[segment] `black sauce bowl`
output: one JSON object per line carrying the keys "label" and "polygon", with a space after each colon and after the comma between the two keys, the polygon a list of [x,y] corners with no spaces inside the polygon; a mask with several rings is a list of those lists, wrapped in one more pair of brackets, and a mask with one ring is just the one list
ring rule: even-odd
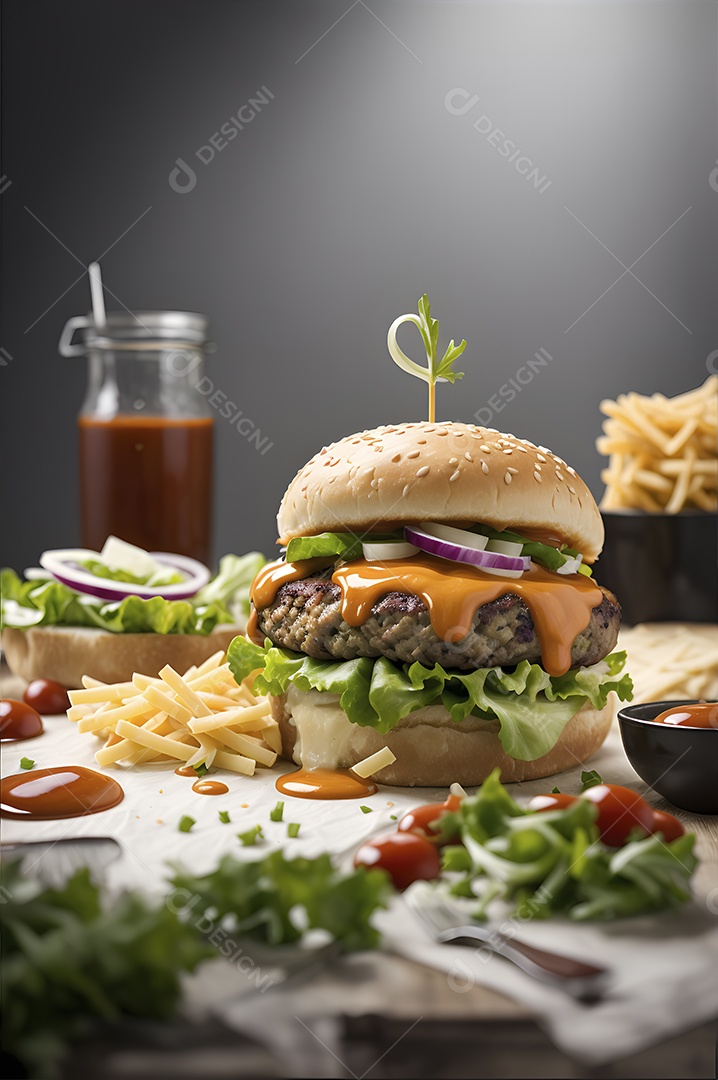
{"label": "black sauce bowl", "polygon": [[698,703],[694,700],[654,702],[624,707],[618,711],[619,726],[625,752],[633,768],[644,781],[677,807],[698,814],[718,814],[718,729],[668,725],[655,722],[655,717],[667,710]]}
{"label": "black sauce bowl", "polygon": [[605,544],[596,569],[597,580],[616,594],[622,608],[622,620],[629,625],[645,622],[714,622],[718,620],[718,519],[716,514],[703,511],[685,511],[674,515],[628,510],[602,512],[605,529]]}

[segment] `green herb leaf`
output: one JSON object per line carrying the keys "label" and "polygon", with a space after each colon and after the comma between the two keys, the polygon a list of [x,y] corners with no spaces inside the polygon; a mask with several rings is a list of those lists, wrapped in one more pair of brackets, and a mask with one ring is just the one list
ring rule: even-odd
{"label": "green herb leaf", "polygon": [[360,805],[360,809],[363,814],[367,814],[373,812],[373,808],[366,805]]}
{"label": "green herb leaf", "polygon": [[[387,343],[390,354],[395,363],[406,372],[427,382],[429,389],[429,420],[433,423],[435,416],[435,382],[440,381],[447,381],[452,383],[463,377],[464,373],[453,370],[453,363],[463,353],[467,342],[463,340],[458,346],[451,340],[441,360],[437,360],[437,356],[439,325],[438,320],[432,318],[428,297],[425,293],[418,302],[418,316],[411,314],[404,315],[395,321],[390,328]],[[427,357],[427,366],[423,367],[409,358],[399,347],[396,336],[397,329],[403,322],[409,322],[416,326],[420,333]]]}
{"label": "green herb leaf", "polygon": [[553,794],[561,794],[560,789],[556,786],[554,786],[551,790],[552,795]]}
{"label": "green herb leaf", "polygon": [[205,762],[201,762],[193,767],[193,769],[196,774],[198,778],[200,778],[210,771],[209,770]]}
{"label": "green herb leaf", "polygon": [[595,769],[590,771],[582,771],[581,776],[582,791],[585,791],[594,786],[604,784],[601,776]]}
{"label": "green herb leaf", "polygon": [[222,823],[230,823],[230,816],[228,811],[223,810],[219,812],[219,818]]}
{"label": "green herb leaf", "polygon": [[237,835],[243,846],[255,846],[258,839],[263,839],[263,834],[261,826],[257,824],[251,829]]}
{"label": "green herb leaf", "polygon": [[280,822],[283,820],[284,802],[282,801],[278,801],[274,808],[270,812],[270,820],[274,822]]}
{"label": "green herb leaf", "polygon": [[197,820],[187,815],[181,816],[178,826],[178,830],[181,832],[190,832]]}
{"label": "green herb leaf", "polygon": [[[86,1033],[89,1020],[118,1022],[125,1016],[167,1022],[180,1001],[180,972],[192,971],[199,962],[217,954],[191,923],[184,924],[169,904],[149,900],[138,891],[108,894],[93,882],[88,868],[79,869],[60,889],[49,888],[36,879],[22,874],[20,862],[3,861],[3,902],[0,906],[0,932],[3,954],[2,1005],[4,1054],[21,1062],[23,1075],[45,1080],[59,1076],[61,1059],[69,1041]],[[7,1075],[21,1075],[14,1060]]]}
{"label": "green herb leaf", "polygon": [[24,756],[21,759],[19,764],[21,769],[26,770],[31,770],[36,764],[35,760]]}
{"label": "green herb leaf", "polygon": [[288,823],[287,830],[287,836],[290,838],[295,838],[299,835],[300,827],[300,823]]}

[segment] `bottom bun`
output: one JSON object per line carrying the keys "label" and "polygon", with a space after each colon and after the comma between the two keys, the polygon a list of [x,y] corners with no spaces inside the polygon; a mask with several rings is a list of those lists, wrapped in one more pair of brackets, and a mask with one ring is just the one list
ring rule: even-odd
{"label": "bottom bun", "polygon": [[38,678],[51,679],[70,689],[81,687],[83,674],[107,683],[129,681],[135,673],[156,676],[161,668],[168,664],[183,674],[191,665],[199,665],[219,650],[225,651],[231,641],[240,631],[235,627],[222,627],[207,635],[166,635],[155,633],[112,633],[99,629],[80,627],[33,627],[26,630],[7,628],[2,633],[2,645],[7,663],[12,672],[29,682]]}
{"label": "bottom bun", "polygon": [[273,713],[281,731],[283,756],[307,768],[333,768],[350,767],[387,745],[397,760],[375,774],[374,779],[386,785],[430,787],[447,786],[454,782],[470,787],[478,785],[498,766],[503,782],[527,781],[547,777],[585,762],[603,743],[612,724],[615,707],[611,695],[605,708],[599,711],[587,703],[574,715],[549,753],[533,761],[517,760],[505,754],[498,737],[499,722],[471,716],[459,723],[453,721],[445,708],[435,705],[417,710],[401,720],[387,735],[350,722],[341,708],[338,695],[314,691],[302,692],[291,686],[288,693],[279,697],[270,697]]}

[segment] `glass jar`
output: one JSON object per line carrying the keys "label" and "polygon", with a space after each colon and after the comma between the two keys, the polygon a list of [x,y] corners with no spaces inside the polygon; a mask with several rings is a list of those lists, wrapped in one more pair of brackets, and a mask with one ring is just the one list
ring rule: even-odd
{"label": "glass jar", "polygon": [[64,357],[87,355],[89,366],[88,388],[78,419],[82,545],[99,551],[110,534],[149,550],[184,554],[205,563],[209,562],[212,500],[213,418],[206,398],[197,389],[204,375],[208,322],[204,315],[185,312],[108,313],[105,325],[99,328],[91,316],[70,318],[63,330],[58,347]]}

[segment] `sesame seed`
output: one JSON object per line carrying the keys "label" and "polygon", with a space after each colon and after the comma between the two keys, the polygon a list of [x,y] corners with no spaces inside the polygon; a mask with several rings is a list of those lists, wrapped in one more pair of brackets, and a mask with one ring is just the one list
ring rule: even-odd
{"label": "sesame seed", "polygon": [[410,490],[410,484],[406,484],[403,489],[402,493],[402,497],[406,497]]}
{"label": "sesame seed", "polygon": [[465,436],[464,432],[459,431],[454,433],[454,437],[456,438],[460,438]]}
{"label": "sesame seed", "polygon": [[546,458],[541,453],[537,453],[537,457],[540,462],[545,462]]}
{"label": "sesame seed", "polygon": [[534,479],[538,482],[542,482],[542,478],[540,474],[538,472],[534,472]]}
{"label": "sesame seed", "polygon": [[488,474],[489,472],[489,468],[485,460],[481,459],[481,467],[484,474]]}
{"label": "sesame seed", "polygon": [[426,445],[426,439],[418,439],[417,442],[417,444],[422,445]]}
{"label": "sesame seed", "polygon": [[391,458],[392,463],[396,463],[401,460],[401,455],[402,454],[398,453]]}
{"label": "sesame seed", "polygon": [[526,447],[519,445],[516,447],[520,452],[524,453],[528,452],[526,448]]}
{"label": "sesame seed", "polygon": [[508,467],[507,472],[514,475],[518,473],[518,469],[517,469],[513,467]]}
{"label": "sesame seed", "polygon": [[452,482],[459,478],[460,476],[460,470],[456,469],[449,478],[449,481]]}
{"label": "sesame seed", "polygon": [[410,459],[415,459],[419,457],[420,455],[420,451],[416,450],[415,450],[408,453],[407,456]]}
{"label": "sesame seed", "polygon": [[491,454],[491,449],[489,445],[484,445],[480,447],[481,451],[487,454]]}
{"label": "sesame seed", "polygon": [[537,463],[533,466],[535,470],[540,472],[541,470],[541,465]]}
{"label": "sesame seed", "polygon": [[505,473],[504,478],[506,484],[510,484],[512,480],[512,476],[508,469]]}
{"label": "sesame seed", "polygon": [[506,448],[501,451],[505,454],[509,455],[513,452],[512,448]]}
{"label": "sesame seed", "polygon": [[430,466],[424,466],[417,470],[416,476],[420,478],[426,476],[430,470]]}
{"label": "sesame seed", "polygon": [[451,457],[449,460],[449,464],[453,465],[457,464],[458,460],[456,457]]}
{"label": "sesame seed", "polygon": [[471,454],[467,451],[464,455],[465,459],[471,462],[473,462],[473,458]]}
{"label": "sesame seed", "polygon": [[445,429],[440,429],[436,431],[436,435],[439,436],[447,436],[449,432]]}
{"label": "sesame seed", "polygon": [[571,467],[570,466],[566,466],[569,473],[574,477],[577,475],[575,470]]}
{"label": "sesame seed", "polygon": [[379,485],[379,483],[378,479],[373,479],[370,486],[375,489],[378,489]]}
{"label": "sesame seed", "polygon": [[569,484],[568,488],[569,492],[573,495],[577,494],[576,493],[575,489],[571,486]]}

